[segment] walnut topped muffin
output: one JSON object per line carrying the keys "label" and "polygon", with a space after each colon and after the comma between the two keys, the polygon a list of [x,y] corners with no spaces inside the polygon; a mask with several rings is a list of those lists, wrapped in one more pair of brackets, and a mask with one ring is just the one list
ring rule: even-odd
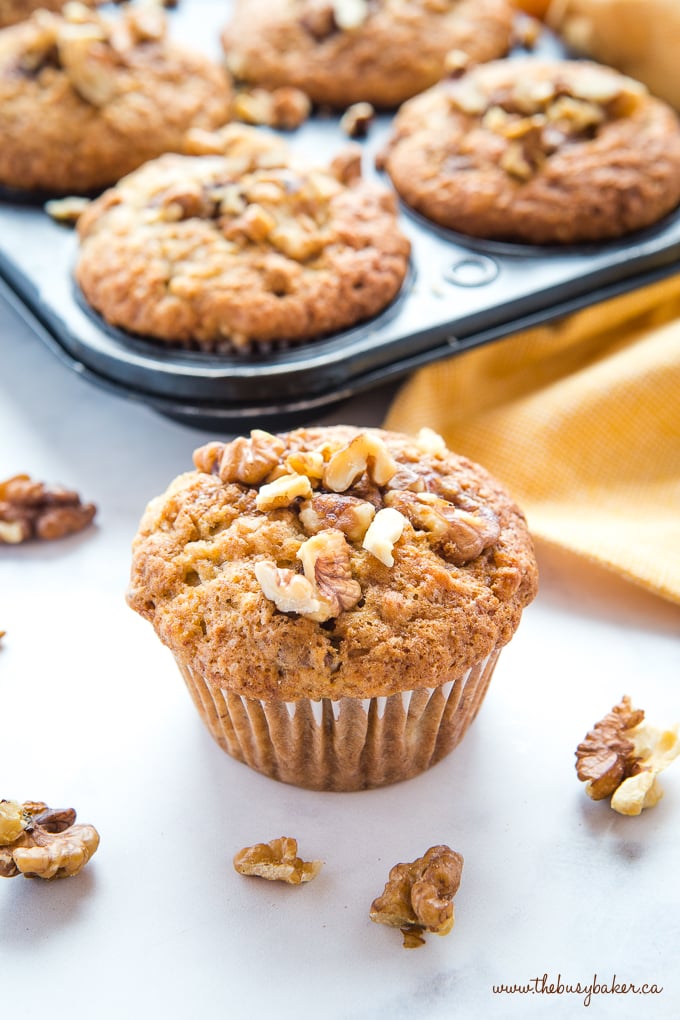
{"label": "walnut topped muffin", "polygon": [[327,169],[296,162],[285,144],[275,135],[249,127],[232,124],[217,134],[193,133],[192,146],[206,155],[166,155],[134,172],[89,206],[77,223],[82,247],[75,275],[87,300],[108,322],[136,334],[173,344],[219,352],[259,350],[265,342],[313,340],[356,324],[383,310],[399,291],[407,273],[410,245],[398,227],[395,195],[379,185],[362,180],[358,153],[341,156]]}
{"label": "walnut topped muffin", "polygon": [[515,8],[509,0],[237,0],[234,14],[222,37],[229,68],[236,78],[270,88],[291,84],[305,91],[313,102],[341,108],[363,100],[382,107],[393,107],[438,81],[445,72],[447,54],[453,50],[463,51],[471,61],[484,61],[504,55],[510,47]]}
{"label": "walnut topped muffin", "polygon": [[551,61],[520,59],[477,66],[458,78],[447,80],[405,104],[397,115],[383,162],[404,202],[438,224],[475,237],[539,244],[587,242],[615,238],[656,222],[680,203],[680,122],[670,106],[649,95],[643,85],[608,68],[585,61]]}
{"label": "walnut topped muffin", "polygon": [[[424,429],[416,439],[380,430],[337,427],[301,429],[275,436],[259,430],[228,443],[212,443],[195,452],[196,470],[178,477],[164,495],[150,503],[135,540],[128,600],[171,649],[211,733],[230,754],[277,778],[319,788],[352,789],[411,776],[452,750],[478,709],[501,647],[509,641],[536,589],[536,565],[524,518],[500,484],[477,465],[448,451],[440,437]],[[314,726],[313,702],[319,702],[330,744],[317,732],[318,752],[298,746],[302,728]]]}
{"label": "walnut topped muffin", "polygon": [[165,12],[155,7],[128,8],[110,19],[80,3],[70,2],[61,15],[39,10],[27,21],[0,32],[0,186],[60,193],[86,192],[102,188],[158,154],[179,149],[185,132],[191,127],[214,128],[229,118],[231,92],[228,77],[222,68],[167,38]]}

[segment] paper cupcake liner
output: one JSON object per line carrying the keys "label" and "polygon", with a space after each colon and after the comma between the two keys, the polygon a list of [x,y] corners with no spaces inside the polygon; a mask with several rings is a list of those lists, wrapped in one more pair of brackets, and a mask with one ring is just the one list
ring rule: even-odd
{"label": "paper cupcake liner", "polygon": [[190,665],[177,661],[198,711],[215,740],[229,755],[263,774],[283,782],[315,790],[348,791],[376,787],[408,779],[424,771],[452,751],[478,713],[501,649],[497,648],[461,677],[434,688],[424,688],[376,698],[304,699],[292,702],[253,699],[222,689],[212,689]]}

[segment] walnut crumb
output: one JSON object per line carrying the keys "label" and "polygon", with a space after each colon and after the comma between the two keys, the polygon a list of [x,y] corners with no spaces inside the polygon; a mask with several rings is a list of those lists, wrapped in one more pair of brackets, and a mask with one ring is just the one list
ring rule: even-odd
{"label": "walnut crumb", "polygon": [[64,198],[50,200],[45,203],[45,212],[56,222],[68,226],[74,226],[77,222],[80,216],[90,204],[90,200],[86,198],[78,196],[69,196]]}
{"label": "walnut crumb", "polygon": [[305,862],[298,855],[298,845],[296,839],[289,837],[283,837],[243,848],[234,856],[233,863],[235,870],[242,875],[260,877],[270,881],[281,881],[295,885],[310,881],[317,876],[322,866],[322,862],[318,860]]}
{"label": "walnut crumb", "polygon": [[341,130],[349,137],[353,139],[358,138],[365,138],[375,117],[375,109],[369,102],[360,102],[352,105],[347,109],[341,118],[340,123]]}
{"label": "walnut crumb", "polygon": [[452,930],[454,923],[454,909],[453,898],[458,890],[462,876],[463,856],[445,845],[438,845],[428,849],[424,855],[411,863],[399,863],[391,869],[383,894],[372,902],[369,916],[374,922],[400,928],[404,937],[403,948],[416,948],[424,943],[424,933],[429,932],[444,936]]}
{"label": "walnut crumb", "polygon": [[14,877],[21,874],[29,878],[35,877],[49,879],[73,876],[81,870],[97,850],[100,836],[92,825],[75,825],[76,813],[74,809],[51,809],[43,802],[25,802],[21,804],[15,801],[1,800],[0,805],[0,877]]}
{"label": "walnut crumb", "polygon": [[644,808],[653,806],[663,797],[663,791],[657,781],[658,776],[680,753],[680,736],[677,726],[662,731],[644,721],[644,710],[633,709],[630,697],[626,695],[607,715],[597,723],[578,746],[576,752],[576,767],[578,778],[586,784],[586,791],[593,800],[600,800],[611,796],[611,807],[623,815],[639,815]]}

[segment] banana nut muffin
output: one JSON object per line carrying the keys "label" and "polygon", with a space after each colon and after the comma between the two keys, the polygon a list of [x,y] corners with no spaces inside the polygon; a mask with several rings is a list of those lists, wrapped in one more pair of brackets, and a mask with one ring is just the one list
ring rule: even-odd
{"label": "banana nut muffin", "polygon": [[[410,245],[398,228],[395,195],[380,185],[361,180],[360,153],[352,149],[338,156],[329,169],[315,169],[295,162],[287,146],[273,133],[231,124],[218,133],[196,132],[191,140],[205,155],[165,155],[131,174],[89,206],[78,222],[82,248],[75,275],[88,302],[111,324],[155,340],[218,352],[259,350],[272,341],[309,341],[340,330],[377,314],[396,296],[407,273]],[[223,155],[207,154],[212,147]]]}
{"label": "banana nut muffin", "polygon": [[60,193],[90,191],[104,187],[153,157],[179,148],[186,131],[191,127],[212,128],[223,124],[229,117],[230,87],[226,72],[202,55],[195,54],[168,39],[164,11],[152,6],[128,9],[114,18],[107,18],[79,3],[68,3],[62,15],[39,10],[28,21],[0,31],[0,185]]}
{"label": "banana nut muffin", "polygon": [[458,78],[445,81],[405,104],[394,120],[393,135],[381,160],[406,204],[438,224],[476,237],[538,244],[586,242],[615,238],[656,222],[680,203],[680,122],[671,107],[649,95],[643,85],[611,69],[585,61],[545,61],[527,58],[475,67]]}
{"label": "banana nut muffin", "polygon": [[233,16],[222,36],[229,69],[236,78],[270,88],[291,84],[305,91],[314,102],[342,108],[362,100],[383,107],[393,107],[438,81],[444,75],[447,54],[454,49],[464,52],[472,61],[490,60],[505,54],[510,47],[515,10],[510,0],[237,0]]}
{"label": "banana nut muffin", "polygon": [[523,609],[537,593],[536,564],[524,517],[503,488],[481,467],[447,450],[441,437],[426,429],[414,438],[381,430],[339,426],[300,429],[275,436],[258,429],[229,443],[211,442],[194,453],[195,470],[179,476],[163,495],[149,503],[134,542],[128,604],[152,623],[160,639],[172,650],[198,710],[214,738],[229,754],[273,778],[312,788],[347,790],[375,786],[415,776],[452,750],[478,711],[499,653],[515,632]]}

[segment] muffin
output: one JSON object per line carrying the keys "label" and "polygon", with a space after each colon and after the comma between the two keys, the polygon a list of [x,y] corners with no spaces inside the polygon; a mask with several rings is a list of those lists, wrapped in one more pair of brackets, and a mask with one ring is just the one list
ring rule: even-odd
{"label": "muffin", "polygon": [[197,709],[213,737],[227,753],[266,775],[288,783],[319,790],[358,790],[407,779],[435,764],[455,747],[478,712],[501,648],[513,637],[523,609],[536,594],[537,569],[525,519],[504,489],[483,468],[447,450],[442,439],[426,428],[415,438],[380,430],[339,426],[300,429],[275,436],[258,429],[229,443],[213,442],[194,452],[195,470],[181,475],[147,507],[134,543],[128,604],[152,623],[160,639],[171,649]]}
{"label": "muffin", "polygon": [[195,54],[167,39],[165,13],[158,7],[128,9],[111,20],[79,3],[69,3],[62,16],[39,10],[28,21],[0,31],[0,186],[55,193],[90,192],[111,184],[150,158],[180,148],[184,134],[191,127],[214,128],[228,120],[230,105],[230,85],[225,71],[201,55]]}
{"label": "muffin", "polygon": [[90,205],[78,221],[81,249],[75,275],[87,301],[111,324],[159,342],[214,352],[262,352],[266,345],[313,340],[349,327],[382,311],[398,293],[408,271],[410,244],[398,227],[395,195],[380,185],[361,180],[360,156],[352,148],[347,159],[342,153],[327,170],[295,163],[287,146],[275,135],[240,125],[230,125],[217,135],[199,134],[200,148],[222,147],[222,155],[166,155],[134,172]]}
{"label": "muffin", "polygon": [[318,0],[237,0],[232,19],[222,35],[229,70],[240,80],[270,88],[289,84],[305,91],[313,102],[342,108],[363,100],[381,107],[393,107],[438,81],[445,71],[447,53],[455,49],[463,52],[473,61],[485,61],[504,55],[510,47],[515,10],[509,0]]}
{"label": "muffin", "polygon": [[456,79],[447,80],[405,104],[398,114],[382,162],[406,204],[438,225],[475,237],[540,245],[603,241],[655,223],[680,203],[680,122],[670,106],[648,94],[643,85],[613,70],[585,61],[549,61],[527,58],[475,67]]}

